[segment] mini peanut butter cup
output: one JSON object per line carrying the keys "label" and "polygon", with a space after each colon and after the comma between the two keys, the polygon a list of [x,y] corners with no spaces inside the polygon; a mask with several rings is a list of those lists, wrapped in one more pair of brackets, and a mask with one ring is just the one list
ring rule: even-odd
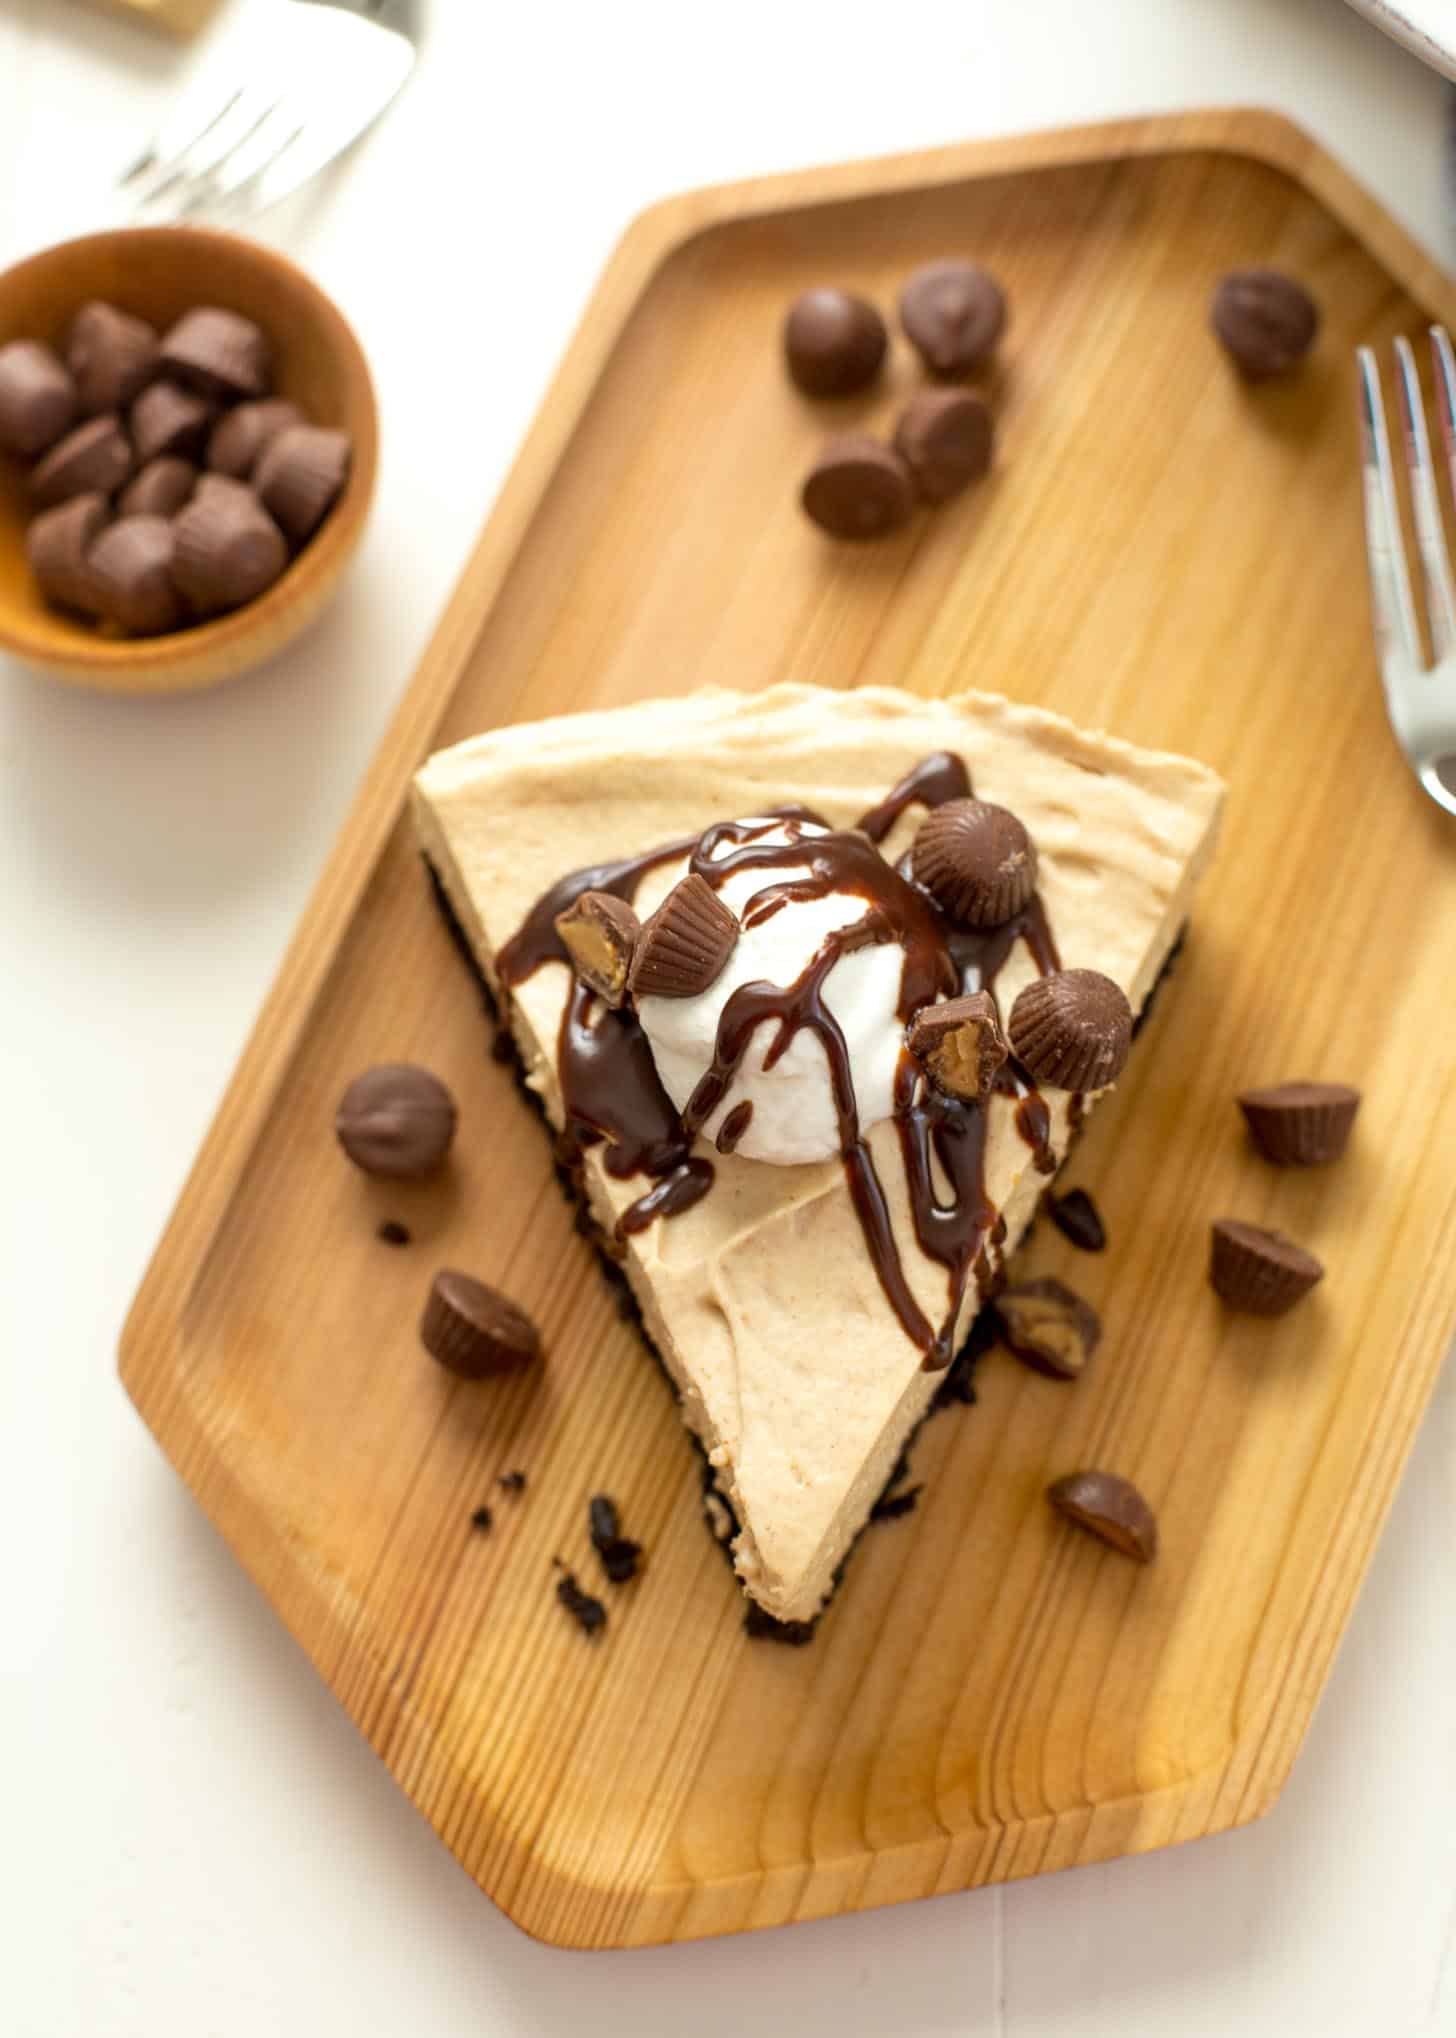
{"label": "mini peanut butter cup", "polygon": [[158,331],[148,322],[100,300],[84,305],[72,320],[65,339],[66,364],[74,380],[82,415],[124,410],[136,397],[157,370],[160,348]]}
{"label": "mini peanut butter cup", "polygon": [[965,1101],[979,1101],[988,1094],[1009,1053],[993,997],[983,990],[922,1008],[913,1016],[906,1033],[906,1044],[936,1089]]}
{"label": "mini peanut butter cup", "polygon": [[910,519],[916,498],[910,471],[897,451],[864,433],[843,433],[827,441],[801,487],[801,505],[811,521],[832,536],[852,541],[871,540],[901,527]]}
{"label": "mini peanut butter cup", "polygon": [[214,407],[204,396],[163,379],[144,389],[131,407],[129,424],[139,460],[146,464],[163,457],[193,458],[199,453],[216,412]]}
{"label": "mini peanut butter cup", "polygon": [[630,969],[629,984],[633,996],[694,997],[707,990],[720,975],[739,939],[739,921],[700,874],[693,872],[677,883],[642,929]]}
{"label": "mini peanut butter cup", "polygon": [[257,399],[268,394],[272,365],[272,345],[260,327],[245,316],[220,307],[198,307],[184,314],[163,338],[160,360],[163,371],[206,395],[228,399]]}
{"label": "mini peanut butter cup", "polygon": [[253,481],[265,508],[296,545],[310,538],[342,491],[348,476],[352,454],[351,440],[345,432],[299,424],[275,435],[258,461]]}
{"label": "mini peanut butter cup", "polygon": [[116,414],[107,414],[77,426],[49,450],[30,476],[30,497],[36,508],[47,508],[80,494],[96,492],[109,497],[126,482],[133,468],[133,450]]}
{"label": "mini peanut butter cup", "polygon": [[1324,1267],[1315,1256],[1278,1232],[1231,1219],[1221,1219],[1212,1225],[1209,1280],[1221,1299],[1233,1310],[1264,1316],[1279,1316],[1291,1309],[1323,1279]]}
{"label": "mini peanut butter cup", "polygon": [[99,614],[96,583],[89,566],[89,551],[109,520],[109,508],[105,496],[96,491],[75,497],[33,519],[25,538],[28,562],[45,599],[56,606],[93,618]]}
{"label": "mini peanut butter cup", "polygon": [[950,917],[964,925],[983,928],[1002,925],[1027,904],[1036,887],[1038,854],[1023,824],[1008,809],[972,798],[951,800],[933,810],[918,830],[911,848],[911,873]]}
{"label": "mini peanut butter cup", "polygon": [[555,919],[555,928],[569,954],[577,977],[614,1008],[625,1002],[633,957],[641,934],[640,921],[629,904],[609,893],[586,890],[569,908]]}
{"label": "mini peanut butter cup", "polygon": [[304,415],[297,405],[285,399],[266,399],[241,404],[223,416],[213,428],[206,450],[206,464],[209,470],[240,480],[251,479],[262,455],[275,438],[288,429],[306,424]]}
{"label": "mini peanut butter cup", "polygon": [[994,350],[1006,326],[1007,306],[1004,292],[989,271],[967,260],[947,259],[922,266],[913,272],[900,294],[899,309],[903,329],[931,374],[944,379],[960,378],[978,368]]}
{"label": "mini peanut butter cup", "polygon": [[67,433],[78,415],[78,399],[73,379],[54,350],[41,343],[20,338],[0,347],[0,448],[22,459],[38,458]]}
{"label": "mini peanut butter cup", "polygon": [[1012,1050],[1034,1080],[1050,1087],[1079,1092],[1100,1090],[1114,1081],[1125,1065],[1131,1044],[1132,1014],[1122,989],[1100,972],[1085,970],[1055,971],[1023,988],[1012,1008],[1008,1029]]}
{"label": "mini peanut butter cup", "polygon": [[279,578],[288,564],[287,542],[248,486],[216,475],[203,476],[192,499],[175,520],[176,552],[173,573],[180,591],[200,614],[214,614],[237,608],[261,594]]}
{"label": "mini peanut butter cup", "polygon": [[172,576],[175,547],[174,526],[162,516],[125,516],[110,525],[93,544],[87,565],[95,582],[97,613],[134,635],[157,635],[177,627],[185,611]]}
{"label": "mini peanut butter cup", "polygon": [[454,1270],[443,1270],[435,1276],[421,1321],[420,1336],[427,1351],[447,1370],[461,1378],[475,1380],[513,1371],[536,1360],[540,1354],[540,1336],[530,1318],[504,1295],[471,1276]]}
{"label": "mini peanut butter cup", "polygon": [[197,470],[189,460],[171,455],[154,459],[144,466],[122,492],[117,506],[122,516],[175,516],[191,498],[196,486]]}
{"label": "mini peanut butter cup", "polygon": [[1268,1160],[1280,1165],[1314,1166],[1332,1163],[1345,1153],[1362,1097],[1356,1088],[1340,1084],[1296,1081],[1242,1092],[1237,1100],[1255,1144]]}
{"label": "mini peanut butter cup", "polygon": [[1003,1341],[1025,1364],[1052,1377],[1068,1381],[1081,1375],[1101,1341],[1101,1324],[1097,1313],[1086,1300],[1051,1276],[1010,1285],[997,1296],[993,1308]]}
{"label": "mini peanut butter cup", "polygon": [[458,1113],[451,1092],[431,1071],[413,1064],[382,1064],[366,1071],[349,1084],[336,1111],[335,1132],[346,1154],[364,1173],[387,1178],[420,1179],[435,1173],[443,1163],[454,1138]]}
{"label": "mini peanut butter cup", "polygon": [[1047,1488],[1049,1501],[1064,1517],[1114,1549],[1140,1563],[1149,1563],[1157,1554],[1159,1539],[1156,1519],[1147,1501],[1131,1482],[1115,1474],[1090,1468],[1063,1477]]}
{"label": "mini peanut butter cup", "polygon": [[986,473],[992,461],[993,425],[990,409],[979,397],[958,389],[926,389],[911,398],[896,423],[893,444],[910,469],[923,500],[937,504],[948,501]]}

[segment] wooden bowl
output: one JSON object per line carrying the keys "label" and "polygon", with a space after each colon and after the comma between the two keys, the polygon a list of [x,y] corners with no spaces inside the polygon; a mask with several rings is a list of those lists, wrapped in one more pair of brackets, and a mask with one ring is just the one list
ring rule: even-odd
{"label": "wooden bowl", "polygon": [[353,466],[343,494],[317,533],[271,590],[229,615],[158,638],[115,638],[48,608],[32,578],[23,548],[28,516],[23,467],[0,454],[0,648],[59,678],[108,691],[155,694],[204,687],[241,673],[280,650],[321,613],[360,541],[375,487],[378,446],[377,408],[367,362],[352,329],[332,302],[299,269],[259,243],[191,226],[116,230],[57,245],[0,275],[0,346],[22,336],[58,343],[71,316],[89,299],[109,300],[165,329],[191,306],[213,303],[246,314],[264,328],[276,345],[276,393],[297,402],[313,423],[346,429],[353,439]]}

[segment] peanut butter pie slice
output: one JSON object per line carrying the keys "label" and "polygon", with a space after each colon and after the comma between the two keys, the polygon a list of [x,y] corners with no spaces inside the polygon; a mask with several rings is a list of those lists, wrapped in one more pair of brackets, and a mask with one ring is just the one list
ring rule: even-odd
{"label": "peanut butter pie slice", "polygon": [[434,756],[417,776],[414,801],[423,848],[565,1151],[596,1227],[623,1268],[727,1507],[716,1510],[748,1597],[775,1622],[811,1622],[1061,1161],[1083,1113],[1123,1068],[1133,1026],[1182,929],[1215,833],[1223,786],[1203,765],[1081,730],[1058,716],[982,693],[929,702],[898,691],[782,685],[754,695],[713,692],[493,731]]}

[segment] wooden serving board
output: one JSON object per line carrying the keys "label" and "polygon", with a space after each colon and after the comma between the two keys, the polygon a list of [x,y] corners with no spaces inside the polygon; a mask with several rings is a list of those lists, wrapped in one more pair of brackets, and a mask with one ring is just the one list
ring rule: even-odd
{"label": "wooden serving board", "polygon": [[[876,1905],[1162,1846],[1250,1820],[1273,1804],[1302,1740],[1456,1318],[1456,1041],[1449,1021],[1456,831],[1416,789],[1385,727],[1367,617],[1350,347],[1456,315],[1456,290],[1327,156],[1281,120],[1246,112],[1131,122],[812,172],[669,201],[622,242],[360,797],[136,1304],[123,1344],[122,1377],[164,1447],[365,1734],[474,1878],[529,1932],[566,1946],[609,1947],[719,1933]],[[1113,1242],[1093,1259],[1042,1227],[1022,1264],[1070,1278],[1101,1310],[1107,1337],[1087,1380],[1067,1389],[992,1356],[976,1407],[935,1418],[916,1447],[917,1512],[868,1532],[814,1645],[797,1652],[744,1638],[741,1599],[700,1518],[698,1466],[661,1379],[616,1307],[554,1184],[548,1138],[486,1046],[480,1006],[432,909],[403,808],[409,773],[428,750],[490,725],[716,682],[750,686],[782,677],[945,690],[980,684],[1212,762],[1231,782],[1227,831],[1182,963],[1117,1095],[1096,1114],[1069,1178],[1094,1186]],[[798,288],[834,278],[889,303],[913,264],[963,249],[1005,278],[1015,311],[998,378],[1000,459],[989,484],[878,548],[833,548],[801,520],[796,483],[829,419],[786,386],[777,354],[780,317]],[[347,1077],[395,1056],[439,1069],[463,1104],[457,1166],[446,1183],[396,1192],[359,1178],[334,1149],[331,1110]],[[455,1263],[508,1287],[542,1322],[551,1357],[544,1379],[453,1385],[421,1355],[415,1327],[429,1277]],[[1228,266],[1265,261],[1307,278],[1325,310],[1319,353],[1289,384],[1250,392],[1228,372],[1204,327],[1210,286]],[[1297,1075],[1352,1079],[1366,1091],[1355,1151],[1338,1169],[1280,1173],[1250,1154],[1232,1100],[1239,1086]],[[1326,1258],[1327,1282],[1278,1324],[1225,1316],[1203,1281],[1209,1219],[1226,1212],[1281,1225]],[[1163,1554],[1146,1573],[1055,1522],[1042,1497],[1047,1478],[1091,1460],[1135,1476],[1161,1512]],[[553,1601],[553,1554],[594,1578],[584,1503],[604,1487],[650,1558],[593,1646]],[[915,376],[901,346],[886,390],[831,415],[883,425]],[[404,1252],[375,1241],[385,1216],[415,1232]],[[515,1465],[531,1482],[513,1502],[493,1482]]]}

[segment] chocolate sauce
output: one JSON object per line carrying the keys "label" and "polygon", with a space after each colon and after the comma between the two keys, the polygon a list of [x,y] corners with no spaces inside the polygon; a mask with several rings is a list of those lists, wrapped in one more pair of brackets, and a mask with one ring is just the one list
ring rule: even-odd
{"label": "chocolate sauce", "polygon": [[[964,1290],[974,1276],[983,1295],[996,1281],[1005,1228],[985,1185],[986,1108],[942,1095],[921,1081],[911,1057],[902,1056],[895,1111],[914,1227],[922,1251],[948,1271],[948,1313],[937,1332],[909,1287],[880,1178],[860,1127],[848,1047],[823,991],[836,962],[864,946],[893,942],[903,950],[898,1016],[903,1020],[937,997],[993,987],[1017,940],[1025,941],[1039,973],[1059,968],[1054,940],[1037,896],[1005,927],[984,931],[952,927],[927,895],[874,848],[912,804],[930,808],[972,792],[963,760],[939,752],[923,760],[851,831],[829,830],[808,808],[784,807],[771,816],[723,823],[640,856],[570,874],[547,891],[497,958],[501,984],[509,991],[548,960],[568,961],[553,923],[584,890],[604,890],[630,902],[648,871],[682,856],[713,887],[746,870],[764,871],[766,880],[741,911],[744,926],[757,926],[789,904],[846,892],[867,902],[862,918],[830,934],[793,985],[751,982],[733,991],[720,1014],[713,1059],[680,1115],[663,1090],[646,1037],[630,1009],[610,1010],[575,980],[560,1026],[558,1061],[570,1158],[600,1139],[608,1142],[605,1167],[618,1180],[645,1173],[655,1183],[624,1212],[616,1228],[618,1240],[693,1206],[712,1187],[713,1163],[691,1152],[698,1133],[724,1102],[760,1027],[774,1028],[762,1062],[771,1069],[802,1031],[818,1040],[825,1054],[847,1181],[872,1262],[897,1319],[933,1370],[947,1365]],[[1049,1112],[1024,1071],[1008,1063],[996,1087],[1016,1099],[1015,1122],[1040,1167],[1053,1170]],[[743,1099],[727,1113],[717,1137],[718,1151],[731,1154],[749,1126],[753,1104]],[[950,1188],[947,1201],[937,1195],[936,1165]],[[796,875],[774,883],[774,870],[792,870]]]}

